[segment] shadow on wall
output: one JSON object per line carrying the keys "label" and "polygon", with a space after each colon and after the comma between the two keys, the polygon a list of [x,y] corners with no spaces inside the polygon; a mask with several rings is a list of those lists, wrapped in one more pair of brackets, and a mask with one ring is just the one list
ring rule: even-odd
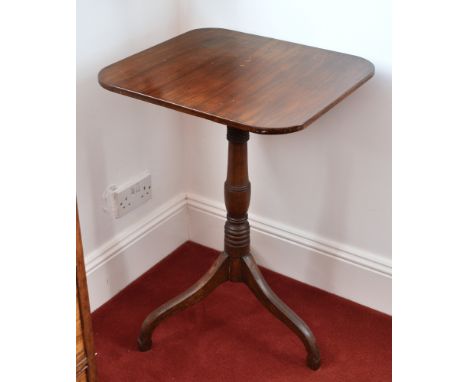
{"label": "shadow on wall", "polygon": [[[256,215],[264,216],[322,237],[389,256],[391,252],[391,75],[378,71],[375,77],[303,131],[279,137],[271,136],[251,136],[253,145],[249,148],[251,180],[253,178],[251,212]],[[328,274],[320,276],[333,282],[334,270],[327,268]],[[316,270],[311,259],[310,268],[306,272],[313,274]]]}
{"label": "shadow on wall", "polygon": [[[83,214],[90,222],[84,225],[88,243],[99,242],[99,237],[115,237],[117,230],[114,224],[95,224],[102,219],[104,205],[103,201],[91,196],[101,195],[105,189],[104,185],[110,183],[108,171],[109,166],[105,143],[109,133],[109,122],[99,124],[100,116],[106,115],[109,120],[115,119],[114,105],[110,102],[105,102],[99,94],[100,88],[94,75],[77,82],[77,158],[79,174],[88,182],[81,181],[80,186],[87,189],[80,188],[82,195],[89,195],[80,199],[79,207],[87,211],[88,215]],[[112,274],[106,271],[106,278],[108,289],[115,290],[116,278],[128,279],[129,274],[125,274],[125,265],[117,267],[124,273]],[[89,253],[85,240],[83,244],[85,248],[85,253]],[[94,98],[95,102],[89,102]]]}

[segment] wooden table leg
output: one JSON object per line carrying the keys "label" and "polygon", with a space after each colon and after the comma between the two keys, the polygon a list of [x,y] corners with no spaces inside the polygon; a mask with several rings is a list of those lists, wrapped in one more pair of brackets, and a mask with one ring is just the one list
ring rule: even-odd
{"label": "wooden table leg", "polygon": [[249,255],[242,258],[243,268],[243,280],[258,299],[271,313],[286,325],[300,338],[304,345],[308,354],[307,359],[307,364],[311,369],[315,370],[320,367],[320,355],[314,335],[304,321],[295,314],[271,289],[263,277],[252,256]]}
{"label": "wooden table leg", "polygon": [[320,355],[314,336],[309,328],[269,287],[257,266],[250,252],[250,230],[247,213],[250,201],[250,194],[251,190],[248,175],[248,166],[247,143],[249,136],[248,132],[228,127],[227,138],[229,142],[228,161],[228,172],[225,184],[225,200],[227,212],[227,219],[225,227],[225,252],[230,256],[231,262],[228,278],[232,281],[240,281],[245,283],[264,306],[274,315],[291,329],[303,342],[308,354],[307,359],[307,365],[314,370],[320,368]]}
{"label": "wooden table leg", "polygon": [[228,168],[225,186],[225,200],[227,215],[225,226],[224,251],[209,271],[199,281],[186,291],[155,310],[143,322],[138,342],[139,350],[144,351],[149,350],[152,344],[151,337],[153,331],[160,322],[170,315],[200,301],[222,283],[229,280],[233,282],[244,282],[264,306],[276,317],[288,326],[302,341],[308,354],[307,359],[307,365],[314,370],[320,368],[320,354],[313,334],[309,328],[269,287],[257,266],[250,252],[250,229],[247,213],[250,201],[250,184],[248,176],[247,142],[249,138],[249,132],[227,127],[227,138],[229,143],[228,154]]}
{"label": "wooden table leg", "polygon": [[157,325],[167,317],[178,311],[182,310],[200,301],[218,286],[227,280],[229,260],[227,254],[221,253],[216,261],[210,269],[200,280],[187,290],[181,294],[164,304],[149,314],[143,322],[137,342],[140,351],[145,351],[150,350],[152,343],[151,337],[153,332]]}

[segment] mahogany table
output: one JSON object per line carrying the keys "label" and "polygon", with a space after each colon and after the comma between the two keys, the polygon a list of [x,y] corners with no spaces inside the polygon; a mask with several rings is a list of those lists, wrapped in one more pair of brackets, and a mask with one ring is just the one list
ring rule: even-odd
{"label": "mahogany table", "polygon": [[247,215],[251,190],[248,176],[247,143],[250,132],[261,134],[285,134],[302,130],[373,76],[374,70],[372,63],[359,57],[230,30],[208,28],[193,30],[110,65],[99,72],[99,83],[108,90],[227,125],[228,155],[227,177],[224,187],[227,216],[225,225],[224,250],[208,272],[188,290],[153,311],[143,322],[138,340],[139,350],[146,351],[152,347],[152,332],[160,322],[170,315],[200,301],[219,285],[227,281],[244,282],[266,308],[293,331],[302,340],[307,352],[307,365],[316,371],[320,365],[320,356],[315,338],[308,326],[271,290],[259,270],[250,252],[250,229]]}

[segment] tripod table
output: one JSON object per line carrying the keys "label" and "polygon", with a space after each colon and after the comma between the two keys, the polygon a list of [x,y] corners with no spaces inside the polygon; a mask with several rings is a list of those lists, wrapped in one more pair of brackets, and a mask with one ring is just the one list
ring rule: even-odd
{"label": "tripod table", "polygon": [[99,83],[108,90],[227,125],[228,155],[227,178],[224,185],[225,202],[227,211],[224,240],[224,250],[210,269],[200,280],[187,290],[150,313],[142,324],[137,346],[143,352],[152,347],[152,332],[160,322],[170,315],[200,301],[219,285],[228,281],[245,283],[266,308],[293,331],[302,340],[307,352],[307,365],[316,371],[320,365],[320,356],[315,338],[308,326],[271,290],[259,270],[250,252],[250,230],[247,213],[249,205],[251,188],[248,176],[247,145],[250,132],[260,134],[285,134],[302,130],[373,76],[375,67],[367,60],[354,56],[259,36],[223,29],[205,28],[190,31],[104,68],[99,74]]}

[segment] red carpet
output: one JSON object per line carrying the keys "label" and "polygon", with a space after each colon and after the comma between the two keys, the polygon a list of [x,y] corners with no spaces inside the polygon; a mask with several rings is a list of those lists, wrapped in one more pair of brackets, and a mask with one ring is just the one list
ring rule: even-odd
{"label": "red carpet", "polygon": [[191,285],[208,269],[217,256],[217,251],[188,242],[150,270],[103,306],[93,313],[99,382],[194,381],[246,381],[339,381],[378,382],[391,381],[391,317],[372,310],[267,270],[262,269],[265,278],[273,289],[310,327],[315,334],[322,354],[322,366],[316,373],[306,367],[304,346],[289,329],[266,310],[243,284],[225,283],[200,303],[170,317],[155,330],[153,337],[153,350],[143,353],[137,351],[136,340],[141,323],[149,312]]}

